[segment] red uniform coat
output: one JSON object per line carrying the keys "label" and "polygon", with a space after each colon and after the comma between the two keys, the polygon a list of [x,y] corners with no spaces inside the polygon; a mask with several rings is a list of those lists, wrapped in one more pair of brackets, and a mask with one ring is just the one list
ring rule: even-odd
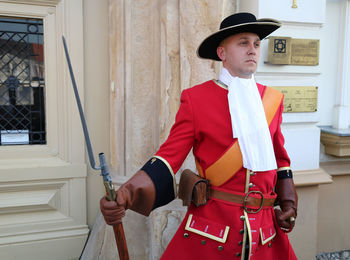
{"label": "red uniform coat", "polygon": [[[256,214],[245,214],[248,220],[244,229],[244,214],[241,205],[212,198],[206,205],[198,207],[191,205],[181,225],[163,255],[162,259],[175,259],[179,260],[194,259],[240,259],[242,253],[243,233],[247,231],[250,238],[250,259],[296,259],[295,255],[286,234],[276,224],[274,211],[272,207],[266,207]],[[227,96],[228,90],[213,81],[209,81],[200,85],[184,90],[181,96],[181,104],[169,136],[165,143],[161,146],[156,155],[167,162],[173,173],[177,172],[191,149],[197,161],[205,174],[205,170],[222,156],[227,149],[238,140],[233,138]],[[290,160],[283,146],[284,140],[280,127],[282,120],[283,105],[282,101],[269,126],[278,168],[290,166]],[[250,176],[251,187],[248,189],[261,191],[265,196],[275,196],[274,189],[277,179],[275,170],[255,173]],[[233,193],[244,194],[246,185],[247,170],[242,167],[235,175],[219,186],[214,188]],[[266,87],[258,84],[258,88],[262,98]],[[191,228],[185,228],[190,216],[192,218],[188,224]],[[227,238],[223,238],[227,232]]]}

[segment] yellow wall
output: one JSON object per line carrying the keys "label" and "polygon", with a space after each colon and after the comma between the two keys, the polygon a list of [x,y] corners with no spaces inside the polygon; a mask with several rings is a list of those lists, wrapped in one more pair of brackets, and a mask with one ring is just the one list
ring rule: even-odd
{"label": "yellow wall", "polygon": [[319,210],[318,213],[318,252],[329,252],[350,249],[350,227],[349,223],[350,215],[349,203],[350,197],[350,162],[330,162],[323,164],[323,168],[330,174],[332,175],[333,183],[328,185],[321,185],[319,189],[320,191],[318,205]]}
{"label": "yellow wall", "polygon": [[[99,164],[98,159],[98,153],[105,152],[107,161],[109,161],[109,61],[108,54],[109,56],[108,41],[109,37],[108,20],[108,1],[84,0],[84,55],[85,109],[86,119],[95,156],[96,163]],[[88,225],[92,227],[99,211],[99,201],[104,193],[104,189],[101,176],[99,171],[92,170],[88,165],[87,186],[87,215]],[[87,154],[85,159],[88,161]]]}

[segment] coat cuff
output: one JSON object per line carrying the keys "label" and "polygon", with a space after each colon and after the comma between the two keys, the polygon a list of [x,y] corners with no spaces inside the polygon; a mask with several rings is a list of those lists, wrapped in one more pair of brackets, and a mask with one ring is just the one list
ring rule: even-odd
{"label": "coat cuff", "polygon": [[284,167],[277,169],[277,180],[289,178],[293,178],[293,174],[291,168],[289,167]]}
{"label": "coat cuff", "polygon": [[176,181],[174,175],[170,166],[165,159],[158,156],[154,156],[140,169],[145,171],[149,176],[154,184],[156,191],[156,196],[154,205],[153,209],[160,207],[167,204],[176,198]]}

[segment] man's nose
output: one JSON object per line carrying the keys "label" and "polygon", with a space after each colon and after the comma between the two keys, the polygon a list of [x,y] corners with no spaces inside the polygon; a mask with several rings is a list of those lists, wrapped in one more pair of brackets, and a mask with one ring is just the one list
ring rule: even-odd
{"label": "man's nose", "polygon": [[255,55],[256,53],[256,49],[254,43],[249,43],[248,54],[249,55]]}

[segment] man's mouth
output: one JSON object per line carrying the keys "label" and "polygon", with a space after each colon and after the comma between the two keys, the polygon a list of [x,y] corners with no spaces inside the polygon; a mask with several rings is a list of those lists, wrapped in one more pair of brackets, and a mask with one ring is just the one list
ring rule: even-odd
{"label": "man's mouth", "polygon": [[252,63],[256,63],[257,62],[253,59],[249,59],[246,61],[250,63],[251,61]]}

